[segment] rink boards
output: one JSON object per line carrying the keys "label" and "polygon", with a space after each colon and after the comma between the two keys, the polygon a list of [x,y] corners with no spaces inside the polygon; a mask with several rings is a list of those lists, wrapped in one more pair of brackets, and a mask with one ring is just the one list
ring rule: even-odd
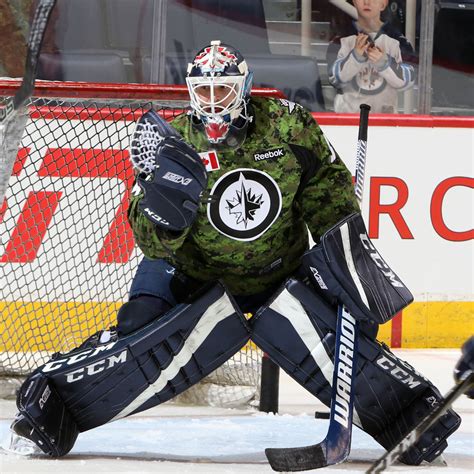
{"label": "rink boards", "polygon": [[[118,138],[110,148],[103,148],[106,141],[100,134],[90,143],[71,143],[68,136],[56,137],[54,145],[32,154],[21,148],[15,167],[9,193],[23,194],[15,227],[7,231],[7,239],[0,242],[0,261],[9,282],[21,281],[9,301],[0,302],[3,317],[0,323],[0,334],[9,325],[31,325],[29,332],[39,350],[48,350],[47,334],[53,334],[58,323],[82,328],[98,321],[113,322],[117,306],[125,299],[130,280],[126,267],[138,255],[131,245],[118,245],[124,234],[117,232],[117,225],[126,230],[124,199],[130,187],[133,177],[128,160],[128,139],[132,123],[117,123]],[[392,321],[381,327],[380,338],[394,347],[458,347],[473,331],[474,298],[473,293],[473,206],[472,191],[474,180],[472,176],[474,120],[467,118],[401,117],[372,115],[370,123],[363,212],[370,236],[379,251],[414,293],[415,302]],[[101,209],[79,225],[76,238],[82,249],[87,249],[86,260],[76,265],[74,252],[66,253],[56,261],[58,275],[68,271],[69,287],[63,294],[51,294],[44,258],[48,250],[56,248],[61,230],[77,224],[71,211],[60,207],[65,195],[80,206],[101,202]],[[320,114],[316,118],[349,168],[354,172],[357,135],[357,117]],[[19,257],[15,250],[21,242],[26,213],[34,219],[35,194],[49,192],[50,207],[41,214],[49,213],[48,225],[34,238],[35,245]],[[72,163],[99,160],[106,164],[98,174],[84,174],[81,166],[73,167],[69,174],[55,172],[55,153],[59,150]],[[104,267],[104,295],[98,287],[88,290],[86,284],[94,273],[101,273]],[[30,187],[21,190],[16,184],[26,174],[35,175]],[[87,120],[79,121],[69,120],[71,130],[92,125]],[[11,211],[6,202],[0,209],[0,221]],[[61,122],[59,117],[32,118],[37,121]],[[44,313],[52,314],[42,325],[37,324],[38,317]],[[8,347],[8,340],[0,350],[21,350],[21,347]],[[100,133],[101,117],[92,124]],[[104,196],[104,179],[110,194]],[[103,235],[97,236],[97,227],[103,228]],[[119,170],[115,175],[109,171],[114,167]]]}

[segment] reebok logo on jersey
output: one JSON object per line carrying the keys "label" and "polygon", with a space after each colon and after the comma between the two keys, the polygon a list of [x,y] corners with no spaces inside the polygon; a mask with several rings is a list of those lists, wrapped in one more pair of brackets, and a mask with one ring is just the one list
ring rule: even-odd
{"label": "reebok logo on jersey", "polygon": [[199,157],[200,156],[205,167],[207,172],[218,170],[220,167],[217,154],[216,151],[212,150],[211,151],[203,152],[199,153]]}
{"label": "reebok logo on jersey", "polygon": [[186,178],[180,175],[170,172],[168,172],[163,175],[163,179],[180,184],[184,186],[186,186],[192,182],[192,178]]}
{"label": "reebok logo on jersey", "polygon": [[254,156],[255,161],[260,161],[268,159],[279,158],[285,156],[285,152],[283,148],[278,148],[280,149],[270,150],[265,152],[255,153]]}

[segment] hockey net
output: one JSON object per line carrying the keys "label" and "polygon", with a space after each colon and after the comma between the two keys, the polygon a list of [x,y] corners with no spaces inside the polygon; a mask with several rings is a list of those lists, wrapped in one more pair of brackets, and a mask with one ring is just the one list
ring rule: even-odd
{"label": "hockey net", "polygon": [[[3,381],[3,395],[11,393],[11,384],[48,360],[52,353],[69,351],[95,332],[115,324],[117,310],[127,298],[128,290],[142,255],[135,244],[126,217],[127,203],[133,180],[133,173],[128,154],[129,141],[136,121],[142,113],[152,107],[169,119],[187,108],[188,95],[185,86],[109,85],[39,82],[30,101],[25,127],[19,147],[9,142],[9,130],[0,131],[0,166],[11,171],[5,198],[0,204],[0,377]],[[261,355],[255,346],[247,345],[233,358],[199,384],[180,397],[181,402],[227,406],[257,403],[261,376]],[[0,81],[0,104],[5,97],[13,96],[19,84],[14,81]],[[273,95],[276,91],[257,90],[258,95]]]}

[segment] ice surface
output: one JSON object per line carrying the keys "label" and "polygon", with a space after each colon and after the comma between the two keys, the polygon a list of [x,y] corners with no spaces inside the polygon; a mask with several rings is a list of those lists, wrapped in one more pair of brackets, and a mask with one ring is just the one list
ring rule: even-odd
{"label": "ice surface", "polygon": [[[75,473],[115,472],[228,473],[256,473],[273,472],[267,463],[264,453],[265,447],[286,447],[316,443],[323,439],[327,430],[327,420],[314,419],[314,410],[325,410],[315,399],[287,377],[282,375],[280,402],[280,416],[268,415],[249,410],[221,409],[202,407],[182,407],[166,404],[136,416],[110,424],[82,434],[71,453],[63,459],[55,460],[46,457],[26,458],[15,454],[0,455],[0,473],[26,472]],[[450,439],[445,455],[449,467],[435,466],[422,466],[415,468],[399,465],[390,468],[395,472],[419,472],[429,470],[430,474],[474,472],[473,403],[463,396],[455,406],[463,418],[463,425]],[[452,350],[422,351],[398,351],[399,356],[409,362],[435,382],[443,393],[452,385],[452,369],[460,352]],[[319,472],[363,472],[371,462],[383,453],[382,448],[367,435],[355,427],[350,458],[348,462],[339,466],[319,470]],[[15,409],[13,402],[2,402],[0,406],[0,441],[8,438],[10,421]]]}

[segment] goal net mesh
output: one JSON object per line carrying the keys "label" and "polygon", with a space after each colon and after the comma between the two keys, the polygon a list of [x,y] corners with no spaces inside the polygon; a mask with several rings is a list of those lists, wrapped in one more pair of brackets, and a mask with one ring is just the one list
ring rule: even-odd
{"label": "goal net mesh", "polygon": [[[116,323],[117,310],[127,299],[128,291],[142,254],[135,244],[126,216],[129,195],[133,181],[133,172],[129,158],[129,143],[136,121],[142,113],[152,107],[169,119],[186,109],[187,94],[180,88],[164,93],[159,87],[142,90],[139,99],[132,88],[122,91],[114,90],[113,97],[104,97],[104,90],[96,98],[93,91],[69,86],[63,90],[56,85],[32,98],[29,104],[26,125],[18,148],[12,161],[8,130],[0,131],[0,164],[11,173],[4,200],[0,204],[0,376],[4,381],[27,374],[48,360],[52,353],[70,351],[91,335]],[[201,383],[178,398],[182,402],[223,406],[236,406],[256,402],[259,394],[261,355],[255,346],[247,345],[235,356]],[[0,89],[0,103],[10,92]]]}

